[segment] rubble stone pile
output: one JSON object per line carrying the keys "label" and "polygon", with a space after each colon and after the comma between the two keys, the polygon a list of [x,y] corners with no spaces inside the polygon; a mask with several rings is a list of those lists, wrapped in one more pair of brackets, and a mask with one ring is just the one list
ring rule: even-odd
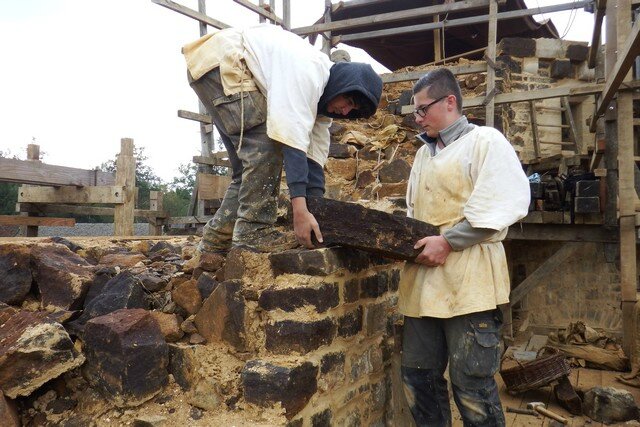
{"label": "rubble stone pile", "polygon": [[383,425],[393,418],[391,362],[399,263],[345,248],[288,251],[268,255],[233,249],[226,257],[214,253],[193,258],[196,238],[181,237],[157,241],[129,241],[48,239],[0,245],[0,388],[0,416],[12,425],[98,425],[325,425],[342,424]]}

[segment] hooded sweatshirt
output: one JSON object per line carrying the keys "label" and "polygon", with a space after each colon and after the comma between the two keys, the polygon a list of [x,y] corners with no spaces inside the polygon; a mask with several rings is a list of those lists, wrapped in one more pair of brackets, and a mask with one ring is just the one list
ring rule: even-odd
{"label": "hooded sweatshirt", "polygon": [[[242,86],[247,91],[254,84],[267,98],[267,133],[270,138],[295,149],[301,150],[306,156],[322,166],[328,157],[330,116],[326,110],[327,103],[336,95],[354,90],[361,90],[372,106],[368,111],[374,112],[381,96],[382,82],[370,66],[365,64],[347,63],[333,64],[327,56],[296,35],[271,24],[262,24],[243,29],[231,28],[210,34],[183,47],[188,68],[193,78],[197,79],[216,67],[220,67],[223,87],[227,96],[239,92]],[[350,118],[357,118],[361,113],[353,113]],[[247,84],[248,77],[252,80],[252,84]]]}

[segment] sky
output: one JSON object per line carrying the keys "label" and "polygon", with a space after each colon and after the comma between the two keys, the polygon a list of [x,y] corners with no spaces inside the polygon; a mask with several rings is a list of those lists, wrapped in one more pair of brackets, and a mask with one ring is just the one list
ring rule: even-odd
{"label": "sky", "polygon": [[[137,147],[144,147],[148,165],[166,182],[178,175],[178,165],[189,163],[201,149],[198,123],[176,117],[178,109],[198,112],[197,99],[187,83],[184,60],[180,52],[181,46],[199,37],[198,22],[146,0],[0,0],[0,51],[4,59],[0,65],[0,151],[25,159],[26,146],[34,141],[39,145],[45,163],[89,169],[114,158],[120,147],[120,138],[133,138]],[[562,12],[539,16],[535,19],[551,18],[561,35],[566,33],[565,39],[590,41],[594,16],[581,10],[576,13]],[[230,0],[207,0],[207,15],[232,25],[249,25],[257,21],[257,15]],[[292,27],[311,25],[321,16],[325,0],[292,0]],[[349,49],[354,61],[370,62],[379,73],[387,71],[359,49]],[[567,2],[571,0],[525,0],[529,8]],[[180,4],[197,10],[197,0],[175,0]],[[281,1],[277,0],[276,11],[281,10]]]}

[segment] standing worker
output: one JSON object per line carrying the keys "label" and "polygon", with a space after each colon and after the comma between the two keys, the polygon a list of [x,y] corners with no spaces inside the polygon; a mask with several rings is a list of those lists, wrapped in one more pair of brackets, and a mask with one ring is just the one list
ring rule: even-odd
{"label": "standing worker", "polygon": [[241,246],[265,252],[290,248],[296,244],[295,240],[274,229],[283,163],[292,204],[294,230],[298,243],[313,249],[311,232],[322,243],[322,237],[317,221],[307,209],[306,197],[322,197],[324,193],[323,166],[328,158],[330,118],[367,118],[375,113],[382,91],[382,81],[369,64],[344,62],[333,64],[328,57],[296,35],[273,25],[263,24],[244,29],[229,28],[207,35],[183,47],[190,84],[211,115],[227,151],[232,167],[232,181],[216,214],[205,226],[198,250],[213,252],[227,251],[231,246]]}
{"label": "standing worker", "polygon": [[505,421],[494,376],[499,366],[502,316],[497,306],[508,302],[510,287],[506,258],[502,242],[509,226],[527,214],[530,196],[529,184],[514,149],[501,133],[493,128],[469,124],[462,112],[462,94],[455,76],[448,69],[443,68],[428,72],[413,87],[415,121],[425,131],[418,136],[425,144],[416,154],[410,177],[407,193],[408,216],[427,222],[440,228],[440,235],[421,238],[414,247],[422,250],[413,263],[407,263],[402,274],[399,290],[399,311],[404,315],[402,369],[404,387],[413,417],[419,426],[451,426],[451,417],[447,384],[443,374],[448,365],[454,398],[466,426],[505,426]]}

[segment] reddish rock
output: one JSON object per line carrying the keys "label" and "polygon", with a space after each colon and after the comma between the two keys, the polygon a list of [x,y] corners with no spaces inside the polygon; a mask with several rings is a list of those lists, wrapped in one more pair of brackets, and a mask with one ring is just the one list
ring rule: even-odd
{"label": "reddish rock", "polygon": [[118,266],[122,268],[128,268],[132,267],[148,258],[145,255],[140,253],[128,253],[117,253],[107,254],[101,257],[99,263],[104,266]]}
{"label": "reddish rock", "polygon": [[1,392],[0,394],[0,415],[1,425],[4,427],[19,427],[22,425],[20,421],[19,415],[15,403],[11,400],[7,399]]}
{"label": "reddish rock", "polygon": [[4,244],[0,246],[0,302],[17,305],[23,301],[31,289],[32,279],[32,275],[30,265],[30,249],[24,245],[8,244]]}
{"label": "reddish rock", "polygon": [[184,336],[184,332],[180,328],[180,323],[177,315],[173,314],[164,313],[156,311],[150,311],[150,313],[157,323],[164,337],[167,342],[173,342],[177,341]]}
{"label": "reddish rock", "polygon": [[205,252],[201,254],[200,259],[198,266],[201,269],[208,272],[214,272],[223,267],[225,261],[225,257],[218,253]]}
{"label": "reddish rock", "polygon": [[191,279],[182,283],[173,289],[171,293],[173,301],[179,306],[183,308],[189,314],[196,314],[202,305],[202,297],[198,288],[196,280]]}
{"label": "reddish rock", "polygon": [[357,165],[357,161],[353,158],[343,159],[339,159],[329,158],[325,164],[325,168],[329,175],[346,180],[351,180],[355,179]]}
{"label": "reddish rock", "polygon": [[406,195],[407,189],[407,183],[405,180],[404,182],[394,183],[387,183],[381,184],[381,187],[377,191],[377,195],[381,198],[385,198],[391,196],[401,196]]}
{"label": "reddish rock", "polygon": [[364,188],[371,184],[375,182],[377,178],[377,173],[376,173],[371,170],[364,170],[359,173],[357,178],[356,181],[356,187],[359,188]]}
{"label": "reddish rock", "polygon": [[87,361],[84,367],[84,373],[89,383],[117,406],[136,406],[155,396],[168,382],[168,348],[161,331],[153,317],[148,311],[140,309],[123,309],[93,319],[86,323],[84,347]]}
{"label": "reddish rock", "polygon": [[43,308],[56,308],[64,310],[74,310],[82,308],[85,296],[91,283],[94,279],[93,266],[65,246],[57,245],[36,246],[32,248],[31,253],[33,276],[39,290]]}
{"label": "reddish rock", "polygon": [[[84,356],[77,353],[74,349],[73,343],[62,325],[47,317],[47,313],[41,312],[17,311],[0,324],[0,388],[5,395],[13,399],[19,396],[27,396],[44,384],[66,372],[79,366],[84,362]],[[7,317],[9,311],[3,309],[1,317]]]}
{"label": "reddish rock", "polygon": [[198,329],[199,333],[209,341],[224,341],[232,345],[239,351],[244,351],[245,347],[244,324],[244,316],[245,302],[242,292],[242,282],[235,280],[220,283],[212,294],[206,299],[201,308],[195,317],[195,323]]}

